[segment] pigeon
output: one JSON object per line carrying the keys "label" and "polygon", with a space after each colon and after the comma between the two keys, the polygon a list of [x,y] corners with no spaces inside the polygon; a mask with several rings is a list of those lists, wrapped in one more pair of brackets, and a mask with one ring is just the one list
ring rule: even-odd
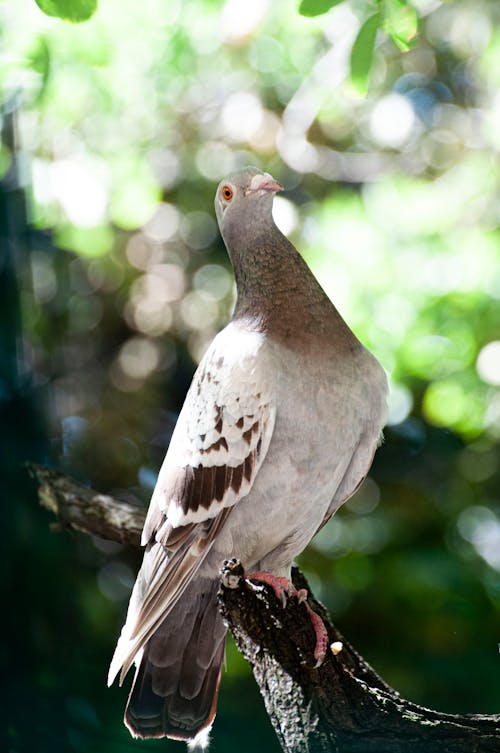
{"label": "pigeon", "polygon": [[[279,594],[294,592],[289,585],[292,562],[341,505],[357,490],[369,470],[386,417],[387,380],[383,368],[351,331],[293,245],[277,228],[272,215],[273,197],[283,187],[271,175],[251,166],[224,178],[216,190],[215,207],[218,224],[234,270],[237,294],[232,320],[211,342],[196,371],[179,416],[152,496],[142,536],[145,555],[130,600],[127,616],[110,666],[108,684],[120,673],[120,685],[133,663],[137,667],[125,714],[125,723],[134,737],[167,737],[202,746],[213,723],[225,651],[226,627],[216,605],[222,561],[237,557],[248,573],[254,571]],[[318,664],[324,656],[324,646],[317,649]],[[321,629],[313,622],[321,643]]]}

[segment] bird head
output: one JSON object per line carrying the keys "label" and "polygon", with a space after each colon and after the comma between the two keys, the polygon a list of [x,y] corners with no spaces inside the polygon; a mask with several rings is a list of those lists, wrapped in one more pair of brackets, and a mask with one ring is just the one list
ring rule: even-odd
{"label": "bird head", "polygon": [[267,218],[272,218],[272,206],[274,194],[283,189],[282,185],[269,174],[254,167],[249,167],[230,175],[220,182],[215,196],[215,209],[218,222],[223,237],[229,224],[247,225],[253,220],[260,223]]}

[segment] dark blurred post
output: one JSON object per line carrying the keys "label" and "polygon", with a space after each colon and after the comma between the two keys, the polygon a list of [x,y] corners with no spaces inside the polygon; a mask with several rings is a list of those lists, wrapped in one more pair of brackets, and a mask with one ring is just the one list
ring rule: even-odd
{"label": "dark blurred post", "polygon": [[15,97],[3,107],[2,116],[1,145],[10,159],[10,164],[0,183],[0,398],[4,406],[19,388],[22,356],[20,305],[16,269],[27,241],[27,219],[25,198],[20,175],[20,153],[16,114],[17,109]]}
{"label": "dark blurred post", "polygon": [[[32,375],[23,350],[21,307],[20,303],[19,282],[22,273],[26,273],[29,260],[28,250],[30,236],[23,179],[23,156],[21,151],[18,129],[19,96],[15,95],[3,105],[1,115],[1,144],[10,161],[8,168],[0,181],[0,468],[2,509],[10,523],[19,512],[19,497],[29,489],[23,464],[27,458],[43,459],[46,439],[35,402]],[[6,540],[13,544],[9,535]]]}
{"label": "dark blurred post", "polygon": [[[33,702],[34,672],[34,656],[30,642],[32,613],[37,611],[34,571],[42,579],[37,588],[43,598],[43,577],[40,570],[40,549],[37,545],[36,526],[40,524],[39,515],[30,501],[34,489],[23,465],[27,459],[45,460],[47,439],[37,402],[33,377],[24,350],[19,282],[28,271],[30,240],[23,175],[24,168],[18,130],[19,97],[15,96],[3,105],[1,113],[1,143],[11,162],[0,181],[0,491],[2,516],[4,585],[5,624],[3,641],[5,672],[10,689],[0,712],[0,724],[9,731],[9,749],[15,749],[20,729],[36,717],[36,706]],[[1,723],[5,713],[8,724]]]}

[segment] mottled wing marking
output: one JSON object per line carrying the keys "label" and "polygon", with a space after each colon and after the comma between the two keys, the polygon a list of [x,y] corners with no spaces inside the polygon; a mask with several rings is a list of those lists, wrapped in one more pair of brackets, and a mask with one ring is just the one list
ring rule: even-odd
{"label": "mottled wing marking", "polygon": [[199,366],[180,415],[153,496],[143,536],[143,544],[152,539],[165,541],[164,535],[152,524],[151,517],[158,506],[174,528],[214,517],[223,509],[231,506],[248,493],[268,448],[274,426],[275,414],[273,398],[268,378],[261,366],[261,359],[256,357],[263,343],[262,335],[255,333],[234,333],[234,325],[230,325],[215,340]]}

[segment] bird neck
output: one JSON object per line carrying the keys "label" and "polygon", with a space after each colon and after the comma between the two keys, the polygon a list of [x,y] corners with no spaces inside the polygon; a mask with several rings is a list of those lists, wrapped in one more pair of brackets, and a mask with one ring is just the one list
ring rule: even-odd
{"label": "bird neck", "polygon": [[337,348],[344,343],[351,348],[357,341],[298,252],[272,221],[254,226],[253,231],[246,234],[243,243],[240,236],[233,244],[230,238],[225,239],[234,268],[237,290],[237,299],[233,319],[291,345],[299,339],[310,346],[326,337]]}

